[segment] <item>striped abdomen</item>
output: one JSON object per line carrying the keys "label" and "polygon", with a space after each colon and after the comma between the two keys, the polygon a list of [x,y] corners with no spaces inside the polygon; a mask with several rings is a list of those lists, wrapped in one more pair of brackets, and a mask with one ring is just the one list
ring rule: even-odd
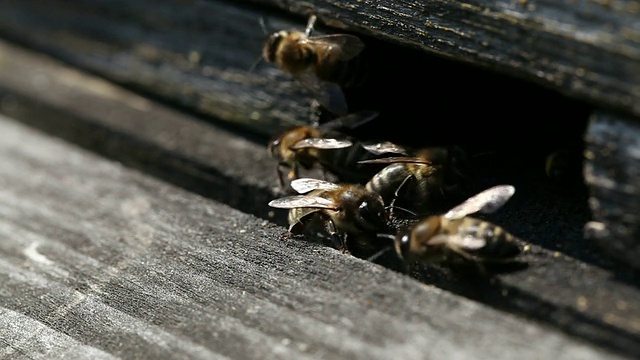
{"label": "striped abdomen", "polygon": [[458,253],[466,257],[468,256],[472,259],[489,262],[495,262],[508,261],[520,253],[520,249],[516,242],[514,241],[515,237],[503,228],[490,222],[471,217],[466,217],[456,220],[449,220],[449,223],[442,227],[441,231],[445,234],[456,234],[464,236],[469,236],[476,239],[481,239],[485,240],[484,246],[477,248],[456,247]]}
{"label": "striped abdomen", "polygon": [[425,206],[431,211],[444,210],[442,202],[443,198],[443,189],[441,188],[442,178],[442,171],[440,166],[435,166],[417,163],[396,163],[387,166],[373,176],[366,185],[367,190],[380,194],[383,198],[385,204],[390,204],[396,197],[396,190],[398,194],[395,204],[399,206],[414,210],[423,211]]}
{"label": "striped abdomen", "polygon": [[378,157],[365,149],[357,143],[347,148],[339,149],[316,149],[317,153],[317,159],[323,168],[339,177],[341,182],[352,183],[363,183],[371,179],[377,171],[378,167],[371,164],[358,164],[359,161],[372,159]]}

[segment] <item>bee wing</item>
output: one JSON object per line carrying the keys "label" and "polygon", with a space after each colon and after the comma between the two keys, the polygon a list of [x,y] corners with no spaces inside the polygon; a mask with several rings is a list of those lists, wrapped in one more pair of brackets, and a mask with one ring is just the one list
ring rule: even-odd
{"label": "bee wing", "polygon": [[450,219],[458,219],[470,214],[478,212],[485,213],[490,213],[494,212],[504,205],[511,197],[515,192],[515,188],[511,185],[498,185],[483,191],[471,197],[459,205],[453,208],[446,213],[443,217]]}
{"label": "bee wing", "polygon": [[351,59],[363,51],[365,44],[356,36],[345,34],[329,34],[327,35],[322,35],[309,37],[306,41],[315,45],[325,47],[329,57],[338,57],[334,60],[346,61]]}
{"label": "bee wing", "polygon": [[290,147],[293,150],[305,148],[333,149],[346,148],[352,146],[353,144],[350,140],[342,139],[318,138],[308,138],[297,142],[297,143]]}
{"label": "bee wing", "polygon": [[334,130],[342,128],[353,129],[358,127],[376,118],[379,114],[378,112],[370,110],[363,110],[336,118],[329,121],[318,126],[319,129],[330,130]]}
{"label": "bee wing", "polygon": [[310,91],[319,103],[329,111],[337,115],[347,115],[348,109],[345,96],[341,88],[338,84],[321,80],[316,75],[311,68],[295,76],[301,84]]}
{"label": "bee wing", "polygon": [[276,199],[270,201],[268,205],[272,207],[279,208],[289,209],[296,208],[310,208],[333,209],[335,208],[335,203],[331,200],[320,197],[309,196],[301,195],[294,195]]}
{"label": "bee wing", "polygon": [[416,157],[389,157],[385,158],[365,160],[359,161],[358,163],[378,164],[401,163],[415,163],[431,165],[433,163],[427,160]]}
{"label": "bee wing", "polygon": [[487,244],[485,239],[469,235],[449,234],[439,234],[432,237],[426,244],[433,246],[438,245],[443,245],[447,244],[450,248],[466,251],[472,251],[477,250],[482,248]]}
{"label": "bee wing", "polygon": [[318,179],[310,178],[299,178],[291,181],[290,186],[297,192],[303,194],[315,190],[333,190],[339,188],[337,184],[322,180]]}
{"label": "bee wing", "polygon": [[408,150],[396,144],[386,141],[384,142],[372,143],[362,143],[362,147],[366,150],[376,155],[379,155],[387,153],[394,153],[406,155],[408,154]]}

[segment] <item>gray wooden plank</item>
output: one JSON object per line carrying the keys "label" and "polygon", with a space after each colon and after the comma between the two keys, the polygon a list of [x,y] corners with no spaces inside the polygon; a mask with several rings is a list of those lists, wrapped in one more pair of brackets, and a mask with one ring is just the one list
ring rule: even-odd
{"label": "gray wooden plank", "polygon": [[23,358],[36,359],[62,358],[67,359],[82,359],[87,358],[111,360],[118,358],[101,350],[88,346],[61,332],[53,329],[43,323],[21,313],[5,308],[0,308],[0,356],[4,359],[19,359]]}
{"label": "gray wooden plank", "polygon": [[551,329],[420,283],[408,277],[324,247],[281,237],[283,228],[151,178],[3,118],[0,122],[0,215],[0,301],[2,313],[15,320],[13,326],[3,327],[0,352],[12,358],[34,357],[61,358],[56,342],[62,339],[79,347],[66,349],[70,357],[173,358],[382,358],[512,358],[516,350],[520,358],[596,359],[618,357]]}
{"label": "gray wooden plank", "polygon": [[[237,137],[231,129],[227,129],[218,122],[218,126],[193,116],[185,116],[180,112],[117,86],[101,78],[92,76],[42,56],[0,41],[0,53],[12,55],[2,59],[4,71],[0,71],[0,107],[4,113],[20,118],[26,122],[97,152],[117,159],[125,164],[134,165],[172,182],[245,211],[266,217],[269,211],[265,205],[272,197],[276,183],[268,180],[274,179],[276,171],[266,149],[264,138],[259,138],[259,143],[248,141],[230,141]],[[250,168],[254,177],[240,177]],[[272,166],[253,166],[257,163]],[[222,186],[226,191],[217,191]]]}
{"label": "gray wooden plank", "polygon": [[[15,58],[4,63],[8,72],[0,72],[0,110],[24,122],[198,193],[283,225],[285,212],[274,212],[266,205],[276,194],[273,188],[276,183],[273,160],[268,159],[265,149],[266,138],[256,143],[247,140],[244,132],[236,133],[143,98],[108,82],[5,44]],[[523,257],[529,268],[511,273],[499,274],[488,281],[462,279],[432,267],[419,268],[410,275],[424,283],[436,286],[510,313],[520,314],[591,342],[629,354],[640,354],[638,319],[640,312],[640,294],[633,277],[623,265],[607,260],[582,233],[583,226],[590,218],[586,192],[582,188],[549,186],[536,174],[535,167],[517,157],[515,163],[486,164],[489,176],[498,176],[500,167],[509,170],[499,178],[517,186],[517,194],[502,211],[491,218],[522,238],[529,246]],[[86,202],[75,206],[86,207]]]}

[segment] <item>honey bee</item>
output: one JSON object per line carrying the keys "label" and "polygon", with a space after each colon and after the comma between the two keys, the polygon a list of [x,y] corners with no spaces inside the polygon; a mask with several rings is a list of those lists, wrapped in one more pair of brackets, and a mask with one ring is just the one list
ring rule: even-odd
{"label": "honey bee", "polygon": [[407,155],[406,149],[389,142],[379,142],[371,141],[363,142],[354,140],[352,146],[341,150],[333,151],[320,151],[318,154],[318,162],[324,169],[337,176],[343,182],[361,183],[364,184],[370,180],[380,169],[363,162],[379,158],[383,155],[395,154],[396,155]]}
{"label": "honey bee", "polygon": [[468,215],[475,213],[492,213],[504,205],[515,192],[515,188],[510,185],[498,185],[478,193],[442,215],[433,215],[420,220],[411,226],[401,230],[395,235],[381,234],[377,236],[393,239],[396,251],[399,257],[408,264],[419,262],[431,264],[446,264],[450,266],[472,263],[478,265],[489,263],[503,263],[512,261],[521,251],[514,236],[501,227],[494,224]]}
{"label": "honey bee", "polygon": [[387,229],[387,217],[384,204],[381,197],[377,194],[367,191],[362,185],[354,184],[337,184],[322,180],[307,178],[301,178],[292,181],[291,185],[300,195],[287,196],[273,200],[268,205],[272,207],[290,209],[288,214],[289,232],[293,234],[301,234],[310,239],[357,256],[371,243],[371,239],[376,239],[376,234]]}
{"label": "honey bee", "polygon": [[[322,165],[325,170],[336,172],[349,168],[349,164],[357,161],[349,159],[362,159],[362,156],[345,151],[346,155],[336,154],[336,149],[344,149],[352,147],[355,142],[346,135],[339,132],[339,128],[354,128],[377,117],[378,113],[371,111],[361,111],[341,117],[320,125],[305,125],[292,128],[273,138],[268,145],[268,150],[272,157],[278,160],[277,173],[281,189],[285,187],[285,183],[282,171],[283,167],[289,168],[288,179],[293,180],[299,178],[299,167],[309,169],[318,164]],[[359,151],[357,148],[351,151]]]}
{"label": "honey bee", "polygon": [[345,115],[349,113],[342,87],[351,87],[359,85],[364,79],[365,68],[364,63],[360,55],[366,45],[356,36],[345,34],[335,34],[311,36],[317,17],[313,14],[309,19],[305,32],[293,30],[281,30],[269,35],[264,45],[262,53],[265,61],[276,64],[282,70],[289,73],[313,94],[317,101],[329,111],[338,115]]}
{"label": "honey bee", "polygon": [[[459,201],[464,194],[469,172],[466,155],[462,149],[457,147],[430,147],[416,150],[405,150],[404,153],[411,156],[388,157],[359,161],[359,163],[376,164],[389,164],[374,175],[366,184],[366,190],[381,194],[386,204],[391,204],[392,209],[395,205],[423,214],[437,213],[444,211],[456,201]],[[400,152],[401,148],[395,151]]]}

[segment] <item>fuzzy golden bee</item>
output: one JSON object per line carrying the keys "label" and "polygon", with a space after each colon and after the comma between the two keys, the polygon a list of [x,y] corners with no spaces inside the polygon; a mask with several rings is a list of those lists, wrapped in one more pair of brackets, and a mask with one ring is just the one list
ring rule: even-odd
{"label": "fuzzy golden bee", "polygon": [[268,205],[272,207],[288,209],[289,232],[293,234],[303,234],[307,238],[358,256],[371,243],[371,239],[376,239],[376,234],[385,231],[388,223],[384,203],[378,194],[367,191],[362,185],[352,184],[337,184],[322,180],[307,178],[301,178],[292,181],[291,185],[300,195],[288,196],[273,200]]}
{"label": "fuzzy golden bee", "polygon": [[372,153],[359,146],[353,146],[355,141],[338,130],[342,128],[352,129],[377,117],[377,111],[362,111],[339,117],[321,125],[303,125],[287,130],[273,138],[268,145],[268,150],[272,157],[278,161],[277,174],[281,188],[285,187],[282,168],[289,168],[290,170],[287,176],[289,180],[298,179],[300,167],[309,169],[316,165],[320,165],[324,169],[338,175],[347,173],[361,176],[357,168],[357,160],[365,158],[363,153]]}
{"label": "fuzzy golden bee", "polygon": [[284,71],[289,73],[313,94],[317,101],[329,111],[338,115],[344,115],[348,113],[348,108],[342,87],[353,87],[362,83],[366,73],[366,67],[360,55],[366,45],[356,36],[347,34],[334,34],[311,36],[317,18],[312,14],[304,32],[293,30],[283,30],[275,32],[268,36],[263,48],[263,57],[267,62],[275,64]]}
{"label": "fuzzy golden bee", "polygon": [[[363,164],[389,164],[373,176],[366,184],[367,190],[380,194],[383,198],[385,203],[411,210],[420,214],[432,214],[441,212],[462,199],[469,175],[469,168],[466,155],[462,149],[457,147],[430,147],[416,150],[403,150],[410,156],[389,157],[359,161]],[[401,152],[399,145],[397,152]]]}
{"label": "fuzzy golden bee", "polygon": [[472,263],[482,266],[487,263],[503,263],[512,261],[521,251],[513,235],[501,227],[489,222],[468,215],[475,213],[492,213],[504,205],[516,191],[512,185],[499,185],[478,193],[442,215],[433,215],[420,220],[411,226],[401,230],[395,235],[381,234],[377,236],[393,239],[398,256],[408,264],[419,262],[430,264],[444,264],[450,266]]}

